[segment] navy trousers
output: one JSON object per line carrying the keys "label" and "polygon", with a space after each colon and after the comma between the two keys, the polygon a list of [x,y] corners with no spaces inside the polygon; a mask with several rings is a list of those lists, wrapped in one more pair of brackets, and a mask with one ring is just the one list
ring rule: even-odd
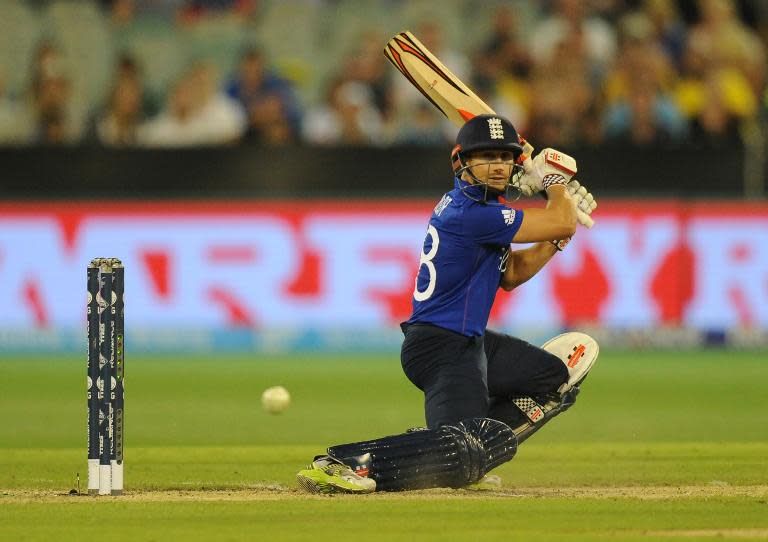
{"label": "navy trousers", "polygon": [[560,359],[544,350],[518,338],[486,329],[484,336],[469,337],[429,324],[403,324],[404,338],[401,351],[401,361],[404,372],[410,381],[425,393],[425,415],[427,425],[431,430],[445,424],[453,424],[466,418],[489,417],[515,427],[524,421],[523,414],[508,400],[511,395],[536,395],[556,391],[568,378],[567,369]]}

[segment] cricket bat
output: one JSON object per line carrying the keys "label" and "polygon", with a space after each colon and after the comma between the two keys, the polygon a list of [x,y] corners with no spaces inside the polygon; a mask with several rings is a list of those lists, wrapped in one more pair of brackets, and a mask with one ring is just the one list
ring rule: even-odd
{"label": "cricket bat", "polygon": [[387,57],[404,76],[441,112],[457,127],[461,127],[467,121],[480,114],[495,114],[495,112],[438,59],[409,31],[404,31],[395,36],[387,43],[384,52]]}
{"label": "cricket bat", "polygon": [[[494,110],[479,97],[436,57],[409,31],[403,31],[392,38],[384,49],[384,54],[393,65],[441,112],[456,126],[460,128],[467,121],[480,114],[497,114]],[[582,224],[589,228],[594,224],[590,216],[577,209]],[[527,141],[524,146],[524,155],[532,156],[533,148]]]}

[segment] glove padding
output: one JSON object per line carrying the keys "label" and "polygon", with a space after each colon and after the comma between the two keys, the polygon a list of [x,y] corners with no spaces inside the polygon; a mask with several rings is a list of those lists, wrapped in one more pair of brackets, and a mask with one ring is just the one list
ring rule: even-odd
{"label": "glove padding", "polygon": [[542,191],[556,184],[565,185],[570,181],[577,171],[576,160],[570,156],[550,148],[542,150],[534,159],[528,158],[522,163],[525,171],[520,180],[520,189],[523,195],[529,196]]}
{"label": "glove padding", "polygon": [[574,200],[578,209],[587,215],[591,215],[592,211],[597,207],[597,203],[592,194],[588,191],[586,187],[581,185],[578,180],[573,179],[567,185],[567,189],[569,193]]}
{"label": "glove padding", "polygon": [[577,221],[588,228],[592,227],[594,223],[590,216],[592,212],[597,206],[597,202],[589,191],[576,180],[574,179],[567,184],[567,189],[575,203],[577,210]]}

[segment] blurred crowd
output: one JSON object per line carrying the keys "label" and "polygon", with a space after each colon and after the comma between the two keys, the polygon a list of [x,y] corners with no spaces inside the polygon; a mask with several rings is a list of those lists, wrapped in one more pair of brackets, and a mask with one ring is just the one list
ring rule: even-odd
{"label": "blurred crowd", "polygon": [[[6,62],[0,66],[0,145],[75,145],[167,147],[231,144],[248,140],[269,145],[436,145],[450,141],[456,132],[386,60],[381,49],[394,32],[406,27],[395,14],[406,9],[407,0],[370,0],[381,13],[395,13],[386,23],[366,17],[365,0],[285,0],[281,3],[256,0],[107,0],[77,3],[91,7],[88,25],[67,35],[67,0],[1,0],[18,4],[19,13],[49,19],[55,31],[39,31],[28,59],[22,63],[12,49],[6,49]],[[766,91],[766,45],[768,41],[768,2],[757,0],[602,0],[500,1],[444,0],[456,11],[457,25],[445,25],[445,19],[423,15],[409,19],[416,36],[493,107],[539,145],[563,146],[608,144],[666,145],[691,142],[706,145],[739,144],[765,124],[768,98]],[[168,62],[173,69],[154,66],[176,35],[214,36],[218,27],[224,41],[208,40],[190,54]],[[336,32],[332,23],[343,26],[345,39],[335,41],[336,47],[321,48],[316,45]],[[108,58],[108,66],[101,80],[91,74],[98,62],[90,58]],[[304,26],[311,17],[324,29],[308,40]],[[281,12],[297,14],[275,27]],[[94,33],[79,52],[75,45],[86,39],[81,32]],[[468,13],[478,20],[462,31]],[[14,48],[7,33],[0,47]]]}

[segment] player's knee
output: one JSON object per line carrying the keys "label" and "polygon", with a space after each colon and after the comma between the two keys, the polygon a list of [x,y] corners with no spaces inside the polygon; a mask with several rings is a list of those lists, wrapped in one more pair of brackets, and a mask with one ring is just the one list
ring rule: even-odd
{"label": "player's knee", "polygon": [[541,355],[537,361],[541,381],[546,383],[546,391],[554,391],[569,379],[569,372],[566,364],[556,355],[543,349],[539,349]]}
{"label": "player's knee", "polygon": [[499,465],[512,459],[517,449],[517,439],[512,429],[506,424],[500,421],[488,418],[471,418],[462,421],[455,425],[444,426],[441,430],[455,438],[462,458],[461,464],[463,469],[463,484],[470,484],[479,480],[488,472]]}

